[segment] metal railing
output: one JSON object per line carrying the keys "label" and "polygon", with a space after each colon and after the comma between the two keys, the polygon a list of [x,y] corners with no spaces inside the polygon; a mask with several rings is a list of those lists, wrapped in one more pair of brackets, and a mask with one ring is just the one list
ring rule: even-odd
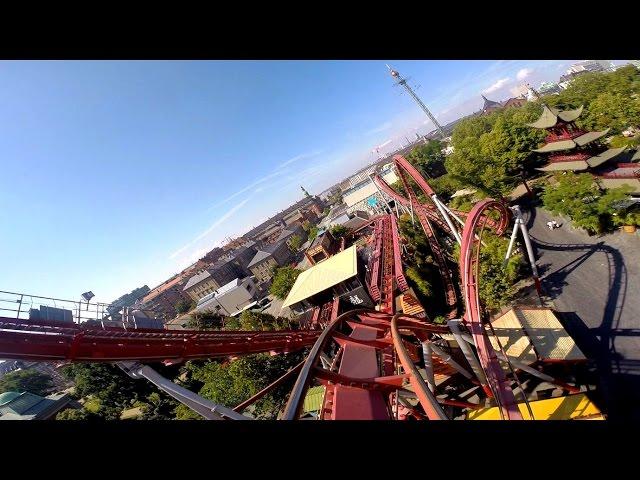
{"label": "metal railing", "polygon": [[[78,324],[90,321],[96,322],[103,327],[108,323],[115,323],[137,327],[133,309],[129,307],[118,308],[115,313],[110,313],[112,304],[98,302],[94,303],[34,295],[0,290],[0,317],[19,320],[26,320]],[[141,310],[149,317],[154,318],[154,313],[147,310]]]}

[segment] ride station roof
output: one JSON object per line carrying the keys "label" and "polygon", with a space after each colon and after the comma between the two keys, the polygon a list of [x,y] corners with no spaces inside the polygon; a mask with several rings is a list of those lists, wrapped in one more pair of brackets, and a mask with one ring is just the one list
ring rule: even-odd
{"label": "ride station roof", "polygon": [[341,252],[317,264],[303,272],[298,276],[289,294],[283,303],[283,307],[287,307],[312,296],[354,276],[357,274],[357,257],[356,246],[354,245]]}

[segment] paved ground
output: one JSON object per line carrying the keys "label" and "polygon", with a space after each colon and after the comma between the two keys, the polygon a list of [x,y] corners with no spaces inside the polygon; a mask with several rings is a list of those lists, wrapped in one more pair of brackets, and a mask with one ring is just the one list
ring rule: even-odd
{"label": "paved ground", "polygon": [[[556,310],[561,312],[567,331],[572,335],[583,352],[594,362],[594,366],[601,380],[601,392],[608,407],[609,419],[640,419],[640,235],[619,232],[610,235],[591,237],[571,227],[561,218],[552,216],[541,208],[529,209],[526,214],[545,291],[549,295]],[[546,226],[546,222],[552,219],[563,224],[561,228],[550,231]]]}

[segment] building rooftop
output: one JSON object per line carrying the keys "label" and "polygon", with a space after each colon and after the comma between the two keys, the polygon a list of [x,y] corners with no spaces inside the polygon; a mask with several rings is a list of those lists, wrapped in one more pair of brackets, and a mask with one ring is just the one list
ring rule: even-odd
{"label": "building rooftop", "polygon": [[247,268],[249,268],[255,265],[271,256],[277,249],[279,249],[284,242],[284,239],[277,242],[269,245],[259,250],[248,265]]}
{"label": "building rooftop", "polygon": [[18,393],[18,392],[9,391],[0,395],[0,420],[29,420],[37,418],[47,418],[70,402],[70,397],[64,393],[59,393],[50,395],[43,397],[27,392]]}
{"label": "building rooftop", "polygon": [[356,246],[354,245],[341,252],[317,264],[301,273],[297,278],[289,294],[283,303],[283,307],[288,307],[329,288],[356,275],[357,273],[357,257]]}
{"label": "building rooftop", "polygon": [[190,278],[186,284],[183,289],[183,291],[185,291],[194,286],[200,283],[210,277],[211,277],[211,275],[209,271],[206,270],[202,272],[195,275]]}
{"label": "building rooftop", "polygon": [[498,108],[502,107],[502,103],[494,101],[488,99],[483,95],[481,95],[484,101],[483,105],[482,110],[486,110],[492,108]]}

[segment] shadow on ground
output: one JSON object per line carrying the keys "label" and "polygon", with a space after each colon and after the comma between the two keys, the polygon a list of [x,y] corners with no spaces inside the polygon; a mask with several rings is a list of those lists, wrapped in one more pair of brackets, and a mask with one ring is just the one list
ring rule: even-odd
{"label": "shadow on ground", "polygon": [[[590,359],[592,369],[600,379],[600,395],[610,420],[640,420],[640,360],[628,359],[616,350],[616,337],[640,336],[640,329],[619,329],[621,315],[627,294],[627,270],[624,259],[619,250],[607,244],[604,240],[589,244],[565,244],[545,242],[531,235],[536,258],[540,257],[540,251],[549,250],[577,251],[583,254],[561,266],[546,264],[540,265],[544,293],[552,300],[560,296],[567,285],[567,277],[595,253],[604,253],[607,260],[608,277],[607,294],[600,324],[594,328],[589,326],[574,312],[558,312],[565,328],[585,355]],[[536,217],[536,209],[524,204],[527,226],[531,231]]]}

